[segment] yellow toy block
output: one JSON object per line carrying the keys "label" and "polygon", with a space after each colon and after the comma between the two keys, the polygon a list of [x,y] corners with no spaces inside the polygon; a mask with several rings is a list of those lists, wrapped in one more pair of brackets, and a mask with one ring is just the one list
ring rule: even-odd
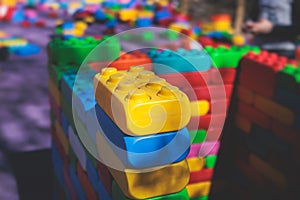
{"label": "yellow toy block", "polygon": [[95,22],[95,18],[92,16],[88,16],[84,18],[84,21],[88,23],[94,23]]}
{"label": "yellow toy block", "polygon": [[209,110],[209,102],[206,100],[200,100],[198,101],[192,101],[191,104],[191,116],[202,116],[207,114]]}
{"label": "yellow toy block", "polygon": [[285,176],[278,170],[274,168],[270,165],[255,155],[254,154],[250,154],[249,159],[250,164],[260,173],[268,179],[270,180],[281,189],[285,189],[287,186],[287,180]]}
{"label": "yellow toy block", "polygon": [[187,160],[190,172],[192,172],[199,171],[203,169],[205,163],[205,159],[200,157],[195,157],[191,158],[187,158]]}
{"label": "yellow toy block", "polygon": [[48,81],[49,92],[53,97],[56,103],[59,107],[61,107],[60,94],[60,93],[58,89],[53,82],[52,79],[49,78]]}
{"label": "yellow toy block", "polygon": [[97,102],[123,132],[128,135],[137,136],[147,135],[178,130],[184,128],[190,120],[191,112],[190,102],[187,96],[176,87],[172,86],[163,79],[156,76],[153,72],[144,70],[144,67],[132,67],[127,71],[119,71],[115,68],[104,68],[101,73],[97,74],[94,79],[95,95]]}
{"label": "yellow toy block", "polygon": [[190,198],[194,198],[203,196],[207,196],[209,193],[210,192],[211,182],[199,182],[201,183],[196,183],[187,185],[187,187],[186,187]]}
{"label": "yellow toy block", "polygon": [[154,13],[151,11],[144,10],[139,12],[138,11],[137,16],[139,18],[153,18],[154,17]]}
{"label": "yellow toy block", "polygon": [[239,114],[238,113],[235,117],[235,122],[238,128],[239,128],[246,133],[250,133],[251,132],[251,128],[252,126],[251,121],[250,121],[244,117]]}
{"label": "yellow toy block", "polygon": [[147,169],[139,170],[125,169],[125,172],[109,168],[109,170],[116,181],[125,195],[130,198],[135,199],[144,199],[159,196],[165,195],[178,192],[185,188],[189,181],[190,172],[189,171],[188,165],[186,160],[184,160],[179,162],[163,166]]}
{"label": "yellow toy block", "polygon": [[254,99],[254,106],[263,112],[267,115],[280,122],[288,126],[290,126],[294,125],[295,119],[295,114],[289,109],[269,99],[263,97],[259,95],[256,95]]}
{"label": "yellow toy block", "polygon": [[135,21],[137,17],[137,12],[139,11],[132,9],[121,9],[119,12],[119,19],[123,21]]}

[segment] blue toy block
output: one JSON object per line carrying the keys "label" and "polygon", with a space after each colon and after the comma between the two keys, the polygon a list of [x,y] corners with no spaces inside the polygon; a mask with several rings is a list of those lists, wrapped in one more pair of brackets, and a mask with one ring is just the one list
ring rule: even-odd
{"label": "blue toy block", "polygon": [[40,47],[36,45],[32,44],[27,44],[26,46],[18,48],[15,48],[13,52],[15,52],[13,53],[19,56],[29,56],[37,54],[40,52]]}
{"label": "blue toy block", "polygon": [[78,177],[74,168],[73,165],[69,165],[69,172],[70,178],[73,184],[78,197],[81,200],[87,200],[86,196],[85,195],[84,191],[80,182],[79,181]]}
{"label": "blue toy block", "polygon": [[160,52],[156,50],[151,50],[148,52],[148,56],[152,59],[153,65],[153,69],[156,74],[167,74],[174,73],[189,72],[202,71],[206,71],[211,68],[212,64],[211,58],[210,57],[205,51],[201,50],[195,50],[197,49],[189,50],[179,49],[175,52],[170,50],[164,50]]}
{"label": "blue toy block", "polygon": [[64,186],[63,171],[63,161],[59,154],[57,149],[55,145],[52,142],[52,163],[54,172],[57,178],[60,185],[63,186]]}
{"label": "blue toy block", "polygon": [[61,26],[63,29],[68,30],[74,29],[75,26],[73,22],[64,22]]}
{"label": "blue toy block", "polygon": [[112,20],[108,20],[105,24],[107,27],[108,28],[114,28],[117,24],[117,20],[115,19],[110,19]]}
{"label": "blue toy block", "polygon": [[97,20],[98,20],[102,21],[106,19],[106,15],[105,14],[102,10],[98,9],[94,14],[94,18]]}
{"label": "blue toy block", "polygon": [[161,21],[159,20],[171,18],[171,16],[170,12],[166,9],[162,9],[162,10],[155,12],[154,20],[157,21]]}
{"label": "blue toy block", "polygon": [[100,180],[98,175],[97,170],[93,165],[89,159],[87,159],[87,174],[88,178],[90,181],[95,191],[96,191],[100,188],[98,188],[98,183]]}
{"label": "blue toy block", "polygon": [[61,114],[61,125],[63,130],[67,137],[69,136],[69,127],[70,125],[64,113],[62,111]]}
{"label": "blue toy block", "polygon": [[294,93],[283,88],[279,87],[278,86],[275,90],[275,101],[284,106],[291,109],[292,110],[296,112],[300,112],[300,103],[299,105],[300,99],[300,94]]}
{"label": "blue toy block", "polygon": [[136,20],[136,26],[139,27],[148,27],[152,25],[152,20],[149,18],[140,18]]}
{"label": "blue toy block", "polygon": [[15,23],[19,23],[23,21],[24,21],[25,17],[23,11],[24,10],[19,10],[21,9],[17,10],[16,10],[13,15],[11,19],[11,21]]}
{"label": "blue toy block", "polygon": [[97,193],[100,200],[104,199],[107,200],[112,200],[112,198],[105,188],[100,180],[98,182],[98,186],[96,192]]}
{"label": "blue toy block", "polygon": [[128,168],[147,168],[169,164],[174,162],[178,162],[182,160],[186,157],[189,152],[190,148],[190,139],[189,134],[186,128],[176,131],[150,135],[146,136],[142,136],[134,137],[126,135],[121,131],[97,103],[95,107],[98,120],[104,133],[104,137],[110,145],[124,165]]}

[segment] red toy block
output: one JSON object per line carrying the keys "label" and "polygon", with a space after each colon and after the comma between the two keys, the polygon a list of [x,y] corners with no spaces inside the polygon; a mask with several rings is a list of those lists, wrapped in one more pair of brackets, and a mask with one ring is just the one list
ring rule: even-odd
{"label": "red toy block", "polygon": [[92,200],[98,200],[98,197],[91,184],[88,178],[86,173],[81,166],[79,162],[77,162],[77,166],[76,166],[78,177],[79,180],[81,184],[87,198],[87,199]]}
{"label": "red toy block", "polygon": [[9,22],[13,16],[15,11],[15,8],[11,7],[8,7],[4,17],[1,19],[4,21]]}
{"label": "red toy block", "polygon": [[223,128],[226,116],[226,114],[218,114],[214,115],[208,114],[200,117],[198,116],[191,117],[191,119],[188,125],[187,126],[188,130],[197,130],[202,129],[209,130],[210,128],[214,129],[218,129]]}
{"label": "red toy block", "polygon": [[189,184],[197,183],[201,182],[210,181],[212,178],[214,170],[212,169],[205,169],[207,168],[203,169],[199,171],[192,172],[190,173],[190,177]]}
{"label": "red toy block", "polygon": [[144,65],[145,70],[147,70],[151,71],[152,69],[152,62],[150,58],[145,54],[141,52],[137,51],[133,51],[135,52],[126,53],[122,55],[117,59],[110,64],[109,67],[114,67],[118,69],[119,70],[126,70],[130,69],[131,66],[137,66]]}
{"label": "red toy block", "polygon": [[180,88],[184,88],[189,87],[189,84],[192,87],[197,87],[206,86],[211,84],[211,77],[212,73],[209,69],[209,71],[199,72],[186,72],[180,73],[162,74],[158,75],[162,78],[166,79],[166,81],[175,86]]}
{"label": "red toy block", "polygon": [[66,166],[63,170],[63,176],[65,183],[66,186],[69,193],[71,197],[71,199],[77,200],[78,199],[77,196],[75,189],[71,181],[69,176],[68,169]]}
{"label": "red toy block", "polygon": [[25,20],[20,23],[21,26],[27,28],[25,27],[30,27],[31,25],[32,24],[28,21]]}
{"label": "red toy block", "polygon": [[230,99],[217,99],[219,100],[214,100],[210,101],[210,105],[209,112],[211,114],[213,110],[214,115],[215,114],[223,114],[227,112],[230,104]]}
{"label": "red toy block", "polygon": [[191,88],[181,88],[182,91],[189,97],[190,101],[203,100],[211,100],[213,96],[213,99],[225,99],[223,98],[230,99],[231,97],[232,92],[233,88],[233,85],[229,84],[225,85],[211,85],[206,87],[206,86]]}
{"label": "red toy block", "polygon": [[106,166],[100,162],[97,162],[97,169],[100,180],[103,185],[109,194],[112,195],[112,183],[113,179],[107,167],[108,166]]}
{"label": "red toy block", "polygon": [[258,93],[269,98],[272,98],[274,94],[275,84],[275,79],[276,73],[284,67],[290,61],[285,57],[279,56],[274,53],[270,53],[266,51],[262,51],[259,55],[252,52],[250,52],[243,57],[240,62],[241,72],[240,82],[244,82],[245,87],[247,84],[251,90],[252,89]]}
{"label": "red toy block", "polygon": [[269,129],[271,128],[272,120],[266,115],[260,111],[256,109],[252,106],[243,102],[238,102],[238,113],[239,113],[246,118],[252,122],[257,124],[263,128],[265,129]]}
{"label": "red toy block", "polygon": [[234,68],[213,68],[212,71],[212,83],[216,85],[223,84],[233,84],[235,80],[236,74],[236,69]]}
{"label": "red toy block", "polygon": [[38,27],[45,27],[45,21],[43,20],[39,20],[34,24]]}

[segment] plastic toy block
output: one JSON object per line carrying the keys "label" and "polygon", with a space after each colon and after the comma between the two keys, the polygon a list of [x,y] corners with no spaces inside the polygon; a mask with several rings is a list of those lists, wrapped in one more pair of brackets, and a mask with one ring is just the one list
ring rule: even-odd
{"label": "plastic toy block", "polygon": [[136,42],[150,42],[154,41],[155,37],[154,33],[149,31],[145,31],[143,32],[142,32],[134,34],[133,33],[129,34],[122,34],[121,39],[121,40],[125,41]]}
{"label": "plastic toy block", "polygon": [[166,30],[159,34],[161,38],[166,39],[170,41],[178,40],[179,39],[179,35],[178,32],[170,30]]}
{"label": "plastic toy block", "polygon": [[188,88],[190,87],[180,88],[188,97],[189,97],[190,101],[203,100],[211,100],[212,98],[217,100],[218,99],[225,99],[223,98],[230,99],[231,97],[232,92],[233,88],[233,85],[229,84],[225,85],[212,85],[200,87]]}
{"label": "plastic toy block", "polygon": [[284,189],[287,187],[287,181],[285,176],[278,170],[274,168],[254,154],[250,154],[249,161],[252,166],[259,172],[264,175],[267,179],[271,181],[279,187],[279,188]]}
{"label": "plastic toy block", "polygon": [[125,21],[135,21],[137,17],[137,10],[131,9],[121,9],[119,12],[119,20],[127,22]]}
{"label": "plastic toy block", "polygon": [[246,133],[250,133],[251,131],[252,124],[250,120],[249,120],[245,117],[239,114],[236,114],[235,118],[235,122],[236,126]]}
{"label": "plastic toy block", "polygon": [[207,114],[210,108],[210,105],[208,101],[206,100],[202,100],[198,101],[192,101],[191,104],[191,116],[202,116]]}
{"label": "plastic toy block", "polygon": [[60,116],[61,122],[61,126],[64,132],[67,137],[69,136],[69,123],[63,112],[61,112],[61,118]]}
{"label": "plastic toy block", "polygon": [[62,106],[61,105],[60,98],[60,93],[58,89],[53,82],[52,79],[48,79],[48,84],[49,92],[54,99],[58,107]]}
{"label": "plastic toy block", "polygon": [[190,177],[190,179],[189,184],[193,184],[203,182],[210,181],[212,178],[214,170],[212,169],[202,169],[202,170],[191,172]]}
{"label": "plastic toy block", "polygon": [[161,52],[157,50],[151,50],[148,52],[148,56],[152,59],[154,72],[159,75],[162,74],[177,73],[188,72],[192,72],[207,71],[211,66],[211,60],[208,54],[202,50],[198,50],[194,49],[189,51],[182,49],[178,49],[177,51],[165,50],[161,51]]}
{"label": "plastic toy block", "polygon": [[[95,167],[89,159],[89,156],[87,159],[87,168],[86,173],[89,180],[95,192],[96,191],[100,188],[98,188],[98,183],[102,182],[99,179],[99,178],[96,167]],[[102,184],[100,185],[102,186],[100,189],[105,190]]]}
{"label": "plastic toy block", "polygon": [[254,99],[254,106],[258,109],[277,121],[281,122],[289,126],[290,126],[294,125],[295,121],[295,115],[291,110],[276,103],[269,99],[263,97],[259,95],[256,95]]}
{"label": "plastic toy block", "polygon": [[239,79],[241,83],[245,86],[266,97],[271,98],[273,97],[275,88],[275,80],[276,74],[290,61],[285,57],[281,57],[276,54],[263,51],[259,54],[249,53],[242,58],[240,62],[241,69],[241,73]]}
{"label": "plastic toy block", "polygon": [[206,141],[212,142],[210,141],[215,141],[219,140],[222,134],[223,130],[223,126],[219,126],[221,127],[214,128],[210,128],[207,130],[207,134]]}
{"label": "plastic toy block", "polygon": [[209,196],[202,196],[200,197],[190,198],[190,200],[208,200],[209,198]]}
{"label": "plastic toy block", "polygon": [[80,182],[79,181],[75,168],[71,165],[69,165],[69,173],[72,184],[73,183],[75,190],[77,193],[78,198],[83,200],[87,200],[87,199],[84,192],[83,188]]}
{"label": "plastic toy block", "polygon": [[263,128],[266,129],[270,129],[271,127],[271,118],[266,115],[266,114],[262,112],[250,105],[242,102],[239,102],[237,108],[239,114],[249,120],[251,122],[259,125]]}
{"label": "plastic toy block", "polygon": [[235,46],[232,46],[229,48],[222,46],[215,48],[207,46],[206,45],[205,50],[211,57],[213,61],[213,66],[214,66],[218,68],[235,68],[238,66],[239,62],[242,57],[243,56],[249,52],[260,53],[260,49],[258,47],[248,46],[239,47]]}
{"label": "plastic toy block", "polygon": [[75,154],[79,161],[79,162],[85,171],[86,171],[87,160],[87,156],[84,148],[82,144],[77,135],[75,135],[75,134],[71,127],[69,127],[69,137],[70,145],[72,148]]}
{"label": "plastic toy block", "polygon": [[97,169],[99,177],[99,178],[105,189],[108,193],[108,194],[112,195],[112,183],[113,179],[107,167],[103,164],[99,162],[97,162]]}
{"label": "plastic toy block", "polygon": [[62,145],[65,153],[67,156],[69,152],[69,141],[65,134],[64,133],[62,128],[58,121],[56,119],[55,126],[55,130],[56,130],[55,132],[58,139]]}
{"label": "plastic toy block", "polygon": [[219,141],[214,141],[212,142],[205,142],[197,144],[192,144],[190,150],[190,151],[187,157],[189,158],[198,157],[203,157],[211,155],[216,155],[218,152],[220,145]]}
{"label": "plastic toy block", "polygon": [[277,74],[276,79],[276,85],[281,87],[298,94],[300,93],[300,68],[292,65],[288,65],[285,67]]}
{"label": "plastic toy block", "polygon": [[190,199],[193,198],[204,196],[207,196],[209,194],[211,185],[211,182],[204,182],[200,183],[196,183],[187,185],[187,188],[186,186]]}
{"label": "plastic toy block", "polygon": [[230,103],[230,99],[219,99],[215,100],[211,100],[209,106],[209,111],[208,113],[218,114],[222,114],[227,113],[227,111],[229,108]]}
{"label": "plastic toy block", "polygon": [[[181,129],[186,126],[190,118],[190,103],[186,95],[173,86],[167,83],[165,80],[155,76],[153,72],[146,71],[141,67],[133,67],[128,71],[119,71],[114,68],[105,68],[100,75],[100,73],[95,76],[94,83],[96,101],[102,108],[125,134],[135,136],[139,136],[162,132],[168,132]],[[116,116],[116,110],[118,113]]]}
{"label": "plastic toy block", "polygon": [[[92,37],[87,37],[83,39],[75,38],[71,38],[67,40],[64,40],[57,38],[52,39],[49,43],[47,47],[48,57],[51,63],[64,63],[66,64],[71,63],[79,65],[85,60],[88,62],[97,61],[108,61],[113,60],[119,56],[120,52],[120,46],[119,42],[115,39],[108,38],[104,38],[100,40],[97,40]],[[101,44],[101,48],[99,47],[94,50],[97,45]],[[68,51],[68,54],[64,53]]]}
{"label": "plastic toy block", "polygon": [[135,21],[136,25],[136,27],[148,27],[152,25],[152,20],[148,18],[140,18]]}
{"label": "plastic toy block", "polygon": [[129,70],[131,66],[142,66],[147,70],[151,71],[152,69],[152,62],[150,58],[145,54],[141,52],[137,51],[133,51],[135,52],[132,52],[120,55],[120,57],[111,63],[110,62],[109,67],[113,67],[119,70]]}
{"label": "plastic toy block", "polygon": [[74,187],[69,176],[68,170],[65,167],[63,170],[63,176],[65,184],[66,189],[67,187],[67,192],[68,194],[65,195],[68,195],[69,194],[71,199],[77,199],[77,195]]}
{"label": "plastic toy block", "polygon": [[82,167],[78,162],[77,164],[77,171],[79,182],[80,182],[82,186],[84,191],[87,198],[88,199],[95,200],[99,199],[90,182],[90,181],[87,176],[86,172],[82,170],[84,169]]}
{"label": "plastic toy block", "polygon": [[186,160],[180,162],[158,167],[159,168],[150,168],[143,170],[137,170],[125,169],[125,172],[121,171],[117,171],[110,168],[110,171],[115,180],[120,187],[125,196],[135,199],[144,199],[154,197],[161,196],[169,194],[176,193],[184,189],[187,184],[189,180],[189,169]]}
{"label": "plastic toy block", "polygon": [[191,157],[193,158],[188,158],[187,160],[190,172],[194,172],[199,171],[203,169],[205,164],[205,159],[202,157]]}
{"label": "plastic toy block", "polygon": [[280,87],[277,87],[275,90],[275,96],[274,98],[276,102],[292,110],[297,113],[299,113],[300,111],[300,103],[299,105],[300,99],[300,94],[295,93],[291,93],[293,92],[287,90]]}
{"label": "plastic toy block", "polygon": [[222,129],[223,127],[226,115],[227,114],[217,114],[211,115],[213,114],[209,114],[199,117],[191,117],[189,124],[187,126],[188,130],[193,130],[206,129],[204,130],[213,129]]}
{"label": "plastic toy block", "polygon": [[[188,194],[186,189],[184,189],[181,191],[176,193],[164,195],[164,196],[155,197],[151,198],[147,198],[146,200],[189,200]],[[126,197],[123,193],[119,186],[118,185],[114,180],[113,183],[113,187],[112,185],[113,191],[113,199],[116,200],[131,200],[131,198]]]}
{"label": "plastic toy block", "polygon": [[191,130],[190,132],[189,130],[190,137],[190,141],[191,139],[190,143],[193,144],[199,143],[203,142],[206,138],[207,135],[206,130]]}
{"label": "plastic toy block", "polygon": [[242,101],[248,104],[253,104],[254,102],[255,93],[249,89],[245,87],[242,85],[238,85],[236,91],[237,98]]}
{"label": "plastic toy block", "polygon": [[212,68],[211,71],[212,75],[211,76],[211,80],[212,84],[216,85],[221,84],[233,84],[235,80],[237,70],[234,68]]}
{"label": "plastic toy block", "polygon": [[109,117],[101,108],[99,105],[96,105],[96,114],[104,134],[111,145],[115,145],[119,148],[112,146],[111,147],[115,152],[121,160],[123,164],[126,168],[136,169],[137,168],[146,168],[159,166],[183,160],[187,155],[189,151],[190,141],[189,134],[186,128],[176,131],[159,134],[155,134],[147,136],[140,136],[134,137],[125,135],[114,123]]}
{"label": "plastic toy block", "polygon": [[216,163],[217,157],[216,155],[212,155],[205,157],[205,167],[208,168],[214,168]]}
{"label": "plastic toy block", "polygon": [[61,184],[59,185],[63,185],[64,180],[63,179],[63,162],[59,155],[58,150],[57,150],[55,145],[52,144],[52,154],[51,154],[53,169],[54,173],[57,178],[59,183]]}
{"label": "plastic toy block", "polygon": [[273,121],[272,126],[272,131],[277,137],[281,139],[295,148],[300,148],[300,142],[299,144],[300,138],[300,131],[295,129],[295,128],[284,125],[284,124]]}
{"label": "plastic toy block", "polygon": [[211,79],[212,73],[211,68],[210,70],[201,72],[186,72],[180,73],[162,74],[158,75],[162,78],[166,79],[167,81],[168,82],[173,85],[180,88],[191,87],[198,87],[210,85],[212,83]]}
{"label": "plastic toy block", "polygon": [[74,73],[78,71],[79,66],[73,65],[59,65],[49,64],[48,67],[48,71],[49,75],[52,79],[56,87],[60,89],[60,82],[63,75],[63,74],[68,73]]}
{"label": "plastic toy block", "polygon": [[263,174],[261,174],[248,163],[247,162],[240,159],[238,160],[236,160],[235,163],[236,166],[247,178],[248,179],[253,183],[260,187],[266,186],[264,185],[267,184],[265,178],[264,179]]}

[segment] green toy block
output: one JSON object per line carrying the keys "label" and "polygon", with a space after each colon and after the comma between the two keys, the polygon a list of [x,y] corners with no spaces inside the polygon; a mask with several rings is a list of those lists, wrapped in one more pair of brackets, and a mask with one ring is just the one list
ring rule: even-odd
{"label": "green toy block", "polygon": [[199,197],[192,198],[189,200],[208,200],[208,196],[203,196]]}
{"label": "green toy block", "polygon": [[293,92],[298,93],[300,92],[300,67],[296,67],[292,65],[287,65],[277,74],[276,79],[276,85],[277,85],[286,89]]}
{"label": "green toy block", "polygon": [[[97,61],[109,61],[113,60],[119,56],[121,49],[118,39],[116,37],[110,38],[105,37],[100,40],[97,40],[92,37],[88,37],[84,38],[72,38],[65,40],[59,38],[55,38],[48,43],[47,49],[48,57],[50,63],[57,63],[72,64],[81,65],[84,61],[88,62]],[[98,47],[100,43],[101,48]]]}
{"label": "green toy block", "polygon": [[127,34],[125,33],[121,35],[121,40],[126,41],[140,41],[149,42],[153,41],[155,37],[153,33],[149,31],[144,31],[144,32],[140,34],[141,33],[135,34]]}
{"label": "green toy block", "polygon": [[178,39],[178,37],[179,37],[177,32],[169,30],[167,30],[161,33],[160,34],[161,37],[166,39],[170,41],[173,41]]}
{"label": "green toy block", "polygon": [[[188,192],[187,192],[186,188],[181,191],[177,193],[170,194],[162,196],[150,198],[144,199],[147,200],[189,200]],[[116,182],[115,179],[112,184],[112,194],[113,200],[131,200],[131,199],[125,196],[119,186]]]}
{"label": "green toy block", "polygon": [[189,131],[190,137],[191,142],[190,140],[190,142],[191,144],[195,144],[200,143],[204,141],[206,137],[206,130],[192,130],[194,131]]}
{"label": "green toy block", "polygon": [[60,89],[60,82],[63,75],[64,74],[67,72],[75,71],[77,72],[80,66],[78,65],[63,65],[57,64],[59,65],[52,64],[48,64],[48,69],[49,77],[52,78],[53,81],[56,86],[56,87]]}
{"label": "green toy block", "polygon": [[207,52],[211,57],[213,61],[213,66],[219,68],[235,68],[237,67],[239,62],[242,57],[243,56],[249,52],[260,53],[260,49],[259,47],[246,45],[241,47],[236,46],[232,46],[229,48],[223,47],[225,46],[220,46],[216,48],[210,46],[204,47]]}
{"label": "green toy block", "polygon": [[205,164],[206,168],[214,168],[216,163],[217,157],[217,155],[210,155],[206,157],[205,158]]}

